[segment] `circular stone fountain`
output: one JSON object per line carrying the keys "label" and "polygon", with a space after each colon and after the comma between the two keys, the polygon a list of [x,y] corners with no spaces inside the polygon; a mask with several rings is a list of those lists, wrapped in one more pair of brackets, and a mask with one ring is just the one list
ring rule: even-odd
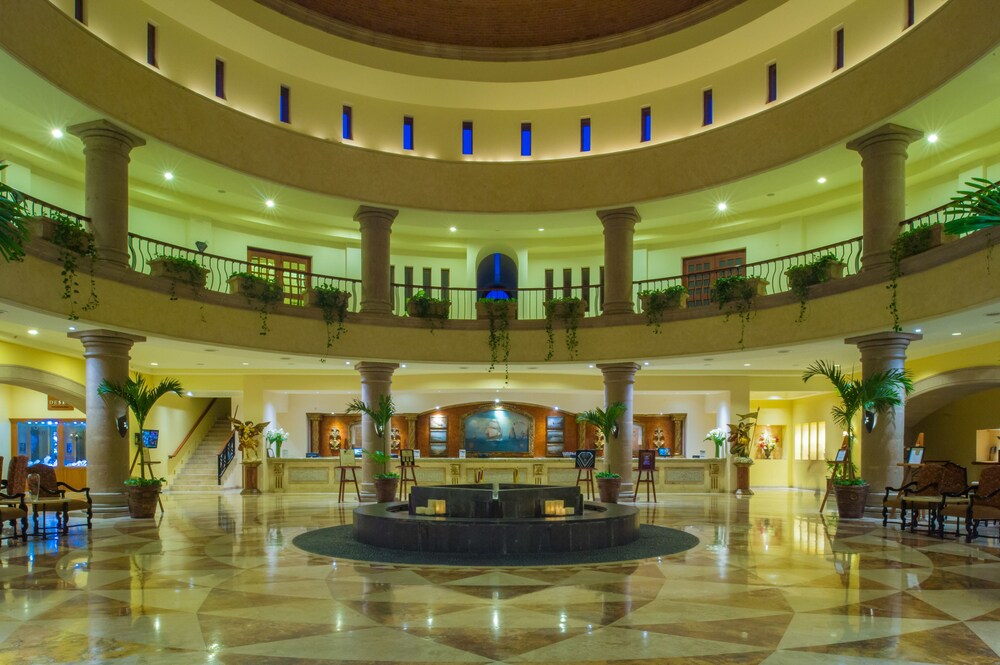
{"label": "circular stone fountain", "polygon": [[[378,547],[419,552],[439,552],[473,554],[575,552],[613,547],[631,543],[639,537],[638,511],[634,507],[584,501],[579,487],[501,484],[479,485],[420,486],[412,488],[408,503],[392,502],[361,506],[354,511],[353,536],[361,543]],[[558,512],[560,507],[569,515],[549,515],[546,510]],[[444,502],[442,514],[433,514],[436,507],[440,511],[440,501]],[[429,508],[432,514],[423,514]]]}

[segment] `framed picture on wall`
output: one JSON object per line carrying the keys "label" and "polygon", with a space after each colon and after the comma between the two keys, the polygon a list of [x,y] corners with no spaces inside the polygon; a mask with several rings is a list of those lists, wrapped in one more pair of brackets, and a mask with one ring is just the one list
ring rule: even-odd
{"label": "framed picture on wall", "polygon": [[546,435],[546,443],[564,443],[564,434],[562,430],[547,430]]}
{"label": "framed picture on wall", "polygon": [[431,443],[447,443],[447,430],[443,429],[431,429],[429,433],[429,439]]}
{"label": "framed picture on wall", "polygon": [[564,416],[547,416],[546,421],[546,428],[551,430],[552,429],[557,429],[562,430],[564,425]]}
{"label": "framed picture on wall", "polygon": [[447,428],[447,417],[444,415],[431,415],[430,418],[430,423],[429,425],[431,429],[442,429]]}

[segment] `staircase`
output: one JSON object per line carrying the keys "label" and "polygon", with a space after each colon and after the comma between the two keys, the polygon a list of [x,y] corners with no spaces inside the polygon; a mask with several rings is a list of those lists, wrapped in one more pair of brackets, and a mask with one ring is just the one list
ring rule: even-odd
{"label": "staircase", "polygon": [[217,454],[221,447],[226,443],[232,432],[231,424],[227,418],[220,418],[213,425],[196,449],[187,459],[166,488],[169,493],[190,492],[220,492],[222,488],[218,483],[218,469]]}

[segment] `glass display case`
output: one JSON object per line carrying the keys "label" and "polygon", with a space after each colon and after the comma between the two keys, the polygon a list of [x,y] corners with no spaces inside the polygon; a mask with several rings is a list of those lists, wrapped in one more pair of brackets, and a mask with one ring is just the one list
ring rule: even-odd
{"label": "glass display case", "polygon": [[28,457],[28,466],[41,463],[55,468],[57,479],[75,487],[86,486],[86,421],[77,419],[12,419],[12,440],[16,442],[16,453]]}

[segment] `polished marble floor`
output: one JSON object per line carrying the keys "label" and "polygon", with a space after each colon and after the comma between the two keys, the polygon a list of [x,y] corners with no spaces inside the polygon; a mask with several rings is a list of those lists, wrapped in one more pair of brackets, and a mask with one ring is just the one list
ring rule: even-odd
{"label": "polished marble floor", "polygon": [[700,495],[672,496],[656,504],[640,504],[643,521],[687,530],[702,539],[698,548],[667,558],[589,567],[481,569],[360,564],[306,554],[290,544],[302,531],[351,521],[351,511],[322,496],[169,496],[166,515],[157,521],[97,520],[92,530],[0,549],[0,663],[210,663],[255,665],[259,663],[502,663],[782,665],[908,663],[1000,664],[1000,547],[994,537],[972,545],[885,529],[875,520],[847,525],[817,514],[818,498],[809,492],[762,491],[751,499]]}

